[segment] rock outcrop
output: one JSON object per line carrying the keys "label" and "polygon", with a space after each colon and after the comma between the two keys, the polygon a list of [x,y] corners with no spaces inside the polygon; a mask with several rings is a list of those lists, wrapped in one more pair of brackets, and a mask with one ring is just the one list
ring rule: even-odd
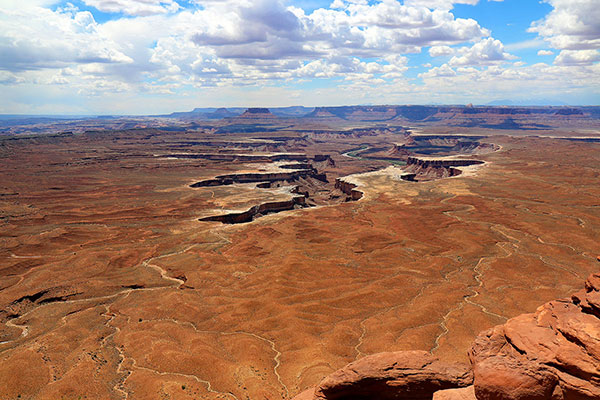
{"label": "rock outcrop", "polygon": [[484,162],[479,160],[457,159],[434,159],[426,158],[408,157],[407,165],[415,165],[423,168],[427,168],[436,167],[440,168],[461,167],[475,165],[479,164],[483,164]]}
{"label": "rock outcrop", "polygon": [[460,175],[463,172],[457,167],[463,167],[483,164],[484,162],[479,160],[459,159],[449,159],[445,158],[441,159],[414,157],[410,156],[407,160],[407,164],[404,169],[405,173],[400,178],[407,181],[419,181],[444,178]]}
{"label": "rock outcrop", "polygon": [[245,162],[267,162],[290,161],[303,161],[308,160],[304,154],[290,153],[257,154],[220,153],[178,153],[176,154],[169,154],[161,157],[187,159],[198,159],[216,161]]}
{"label": "rock outcrop", "polygon": [[584,290],[576,293],[569,299],[551,301],[538,308],[535,313],[521,315],[510,320],[505,324],[491,329],[481,334],[475,341],[468,354],[474,367],[475,381],[475,392],[478,399],[600,399],[600,274],[594,274],[587,279]]}
{"label": "rock outcrop", "polygon": [[313,392],[303,392],[302,396],[295,399],[314,400],[371,399],[376,398],[380,400],[403,399],[410,400],[431,399],[434,392],[448,388],[465,387],[471,384],[473,379],[472,374],[467,366],[459,363],[443,363],[426,351],[402,351],[381,353],[365,357],[348,365],[325,378]]}
{"label": "rock outcrop", "polygon": [[340,178],[337,178],[335,184],[335,188],[339,189],[344,193],[349,196],[349,200],[354,201],[361,199],[363,195],[363,192],[356,189],[357,185],[346,181]]}
{"label": "rock outcrop", "polygon": [[[190,187],[194,188],[210,186],[216,186],[231,185],[237,183],[271,182],[276,181],[292,181],[302,177],[313,177],[322,180],[326,180],[325,174],[320,174],[312,167],[309,169],[299,169],[288,172],[255,173],[244,173],[224,175],[218,176],[213,179],[204,180],[190,185]],[[291,169],[284,166],[283,169]]]}
{"label": "rock outcrop", "polygon": [[467,387],[462,388],[450,389],[443,390],[435,392],[433,396],[433,400],[476,400],[474,391],[474,387],[472,385]]}
{"label": "rock outcrop", "polygon": [[250,208],[246,211],[240,212],[235,212],[201,218],[198,220],[203,221],[216,221],[228,224],[234,224],[251,222],[254,219],[259,216],[284,211],[292,210],[296,208],[302,208],[306,207],[306,200],[304,196],[296,196],[289,200],[264,203]]}
{"label": "rock outcrop", "polygon": [[354,362],[323,379],[317,388],[303,392],[294,400],[397,399],[476,400],[585,400],[600,399],[600,273],[590,275],[585,284],[585,289],[576,293],[569,299],[551,301],[538,308],[535,313],[523,314],[480,334],[475,340],[469,352],[471,366],[442,363],[427,352],[403,352],[375,354]]}

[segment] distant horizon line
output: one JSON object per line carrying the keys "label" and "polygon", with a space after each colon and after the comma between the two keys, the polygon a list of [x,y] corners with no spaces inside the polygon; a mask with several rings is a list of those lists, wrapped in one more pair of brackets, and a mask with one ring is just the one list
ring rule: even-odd
{"label": "distant horizon line", "polygon": [[162,114],[122,114],[100,113],[97,114],[79,113],[70,114],[66,113],[29,114],[23,113],[0,113],[0,117],[4,118],[13,117],[35,117],[39,118],[60,117],[125,117],[163,117],[177,113],[187,113],[192,112],[197,109],[246,109],[258,108],[277,109],[283,109],[301,107],[309,109],[322,108],[361,107],[420,107],[441,107],[445,106],[462,107],[510,107],[521,108],[525,107],[546,108],[553,108],[600,107],[600,104],[581,104],[577,105],[563,104],[552,105],[544,104],[481,104],[447,103],[433,104],[367,104],[345,105],[309,106],[300,105],[286,106],[217,106],[195,107],[188,111],[173,111]]}

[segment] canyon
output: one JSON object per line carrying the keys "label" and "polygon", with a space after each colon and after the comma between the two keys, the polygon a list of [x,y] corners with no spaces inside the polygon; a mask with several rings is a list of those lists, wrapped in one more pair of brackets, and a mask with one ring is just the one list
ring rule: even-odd
{"label": "canyon", "polygon": [[[0,399],[100,398],[105,399],[290,399],[299,394],[308,400],[322,384],[321,398],[335,398],[341,378],[354,390],[351,370],[394,378],[422,398],[508,398],[518,392],[499,394],[493,378],[521,380],[516,365],[542,381],[542,393],[565,399],[595,395],[597,388],[597,284],[600,211],[600,128],[595,108],[525,108],[442,106],[360,106],[255,110],[210,110],[167,116],[123,120],[63,122],[28,131],[22,126],[0,137],[0,371]],[[419,390],[442,371],[445,375],[428,392]],[[389,385],[377,377],[364,396]]]}

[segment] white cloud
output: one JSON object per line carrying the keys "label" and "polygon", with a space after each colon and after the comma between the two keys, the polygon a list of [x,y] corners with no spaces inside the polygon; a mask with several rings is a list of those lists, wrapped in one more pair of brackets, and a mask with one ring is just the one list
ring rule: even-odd
{"label": "white cloud", "polygon": [[435,67],[424,73],[420,74],[419,75],[420,78],[426,78],[447,77],[456,76],[456,72],[450,67],[446,64],[444,64],[440,67]]}
{"label": "white cloud", "polygon": [[45,8],[31,7],[24,7],[19,10],[4,10],[0,15],[0,69],[15,71],[45,68],[59,68],[74,63],[132,63],[132,59],[117,49],[117,44],[98,33],[98,25],[91,14],[85,11],[80,12],[69,9],[60,9],[54,12]]}
{"label": "white cloud", "polygon": [[449,63],[452,66],[483,65],[490,65],[509,60],[516,58],[515,57],[504,51],[504,47],[501,41],[490,37],[482,40],[476,43],[470,48],[461,48],[456,51],[461,55],[452,57]]}
{"label": "white cloud", "polygon": [[554,52],[549,50],[539,50],[537,53],[537,55],[542,56],[549,56],[554,54]]}
{"label": "white cloud", "polygon": [[[211,80],[233,79],[237,82],[270,79],[287,79],[300,76],[307,77],[330,77],[357,73],[361,67],[352,61],[357,57],[375,58],[364,72],[374,79],[376,74],[383,74],[386,79],[397,79],[405,69],[405,60],[398,69],[382,55],[416,53],[424,46],[453,44],[474,40],[489,33],[471,19],[457,19],[447,11],[433,11],[423,8],[408,7],[395,0],[390,0],[370,5],[363,1],[345,2],[342,9],[318,9],[309,15],[297,7],[285,7],[280,0],[258,0],[251,2],[243,1],[203,2],[204,9],[194,12],[183,12],[171,17],[163,16],[164,22],[154,21],[153,26],[171,25],[170,30],[161,34],[169,36],[158,40],[151,59],[153,66],[162,70],[177,67],[181,76],[199,74],[203,71],[215,73]],[[129,22],[123,29],[120,22],[108,22],[105,30],[124,36],[147,37],[148,33],[131,30]],[[190,64],[196,62],[200,53],[202,60],[220,64],[218,68],[190,69]]]}
{"label": "white cloud", "polygon": [[0,7],[6,10],[13,9],[22,9],[25,5],[28,7],[48,7],[54,5],[61,0],[27,0],[26,4],[23,0],[3,0],[0,5]]}
{"label": "white cloud", "polygon": [[25,81],[23,78],[16,75],[10,72],[6,71],[1,71],[0,69],[0,84],[17,84],[22,83]]}
{"label": "white cloud", "polygon": [[518,67],[513,64],[484,66],[485,67],[459,67],[454,69],[454,75],[446,64],[419,75],[425,81],[423,86],[415,90],[414,96],[418,96],[417,92],[435,91],[439,96],[443,96],[445,102],[451,102],[453,98],[458,102],[467,102],[477,99],[482,103],[500,98],[509,98],[515,100],[536,98],[555,98],[559,96],[564,101],[581,104],[584,96],[590,102],[590,93],[598,93],[600,89],[600,81],[596,78],[600,72],[600,64],[563,66],[540,63]]}
{"label": "white cloud", "polygon": [[[79,10],[71,5],[53,11],[47,8],[31,7],[5,11],[0,18],[0,50],[3,54],[0,68],[14,72],[41,69],[65,70],[70,68],[82,83],[88,77],[119,81],[130,84],[156,81],[159,86],[168,82],[198,86],[259,84],[268,80],[293,79],[313,71],[313,78],[367,74],[370,79],[398,79],[406,69],[406,61],[402,56],[390,61],[386,55],[419,53],[423,47],[434,46],[443,53],[451,45],[476,40],[490,33],[473,20],[456,18],[451,12],[404,5],[398,0],[387,0],[370,4],[362,0],[341,2],[338,9],[317,9],[308,15],[300,8],[285,5],[284,0],[198,0],[198,7],[173,13],[168,12],[180,7],[175,0],[84,0],[88,4],[106,12],[118,12],[137,15],[133,18],[119,18],[98,25],[90,12]],[[371,61],[365,64],[356,64],[355,59],[368,57]],[[63,80],[48,77],[45,81],[58,83]],[[316,71],[315,65],[323,66],[323,71]]]}
{"label": "white cloud", "polygon": [[176,12],[180,7],[176,1],[172,0],[82,0],[87,5],[93,7],[103,12],[110,13],[121,13],[129,15],[144,16],[167,13],[172,12]]}
{"label": "white cloud", "polygon": [[558,56],[554,59],[554,64],[559,65],[590,65],[596,62],[600,61],[600,51],[596,50],[562,50]]}
{"label": "white cloud", "polygon": [[454,53],[454,51],[451,47],[447,46],[432,46],[429,50],[429,52],[430,56],[434,57],[445,56],[450,55]]}
{"label": "white cloud", "polygon": [[[0,83],[7,100],[0,108],[15,107],[24,94],[39,92],[47,97],[39,103],[58,104],[73,102],[99,107],[93,110],[134,110],[140,112],[168,108],[176,109],[197,100],[207,105],[259,104],[272,95],[275,103],[293,91],[296,101],[307,104],[356,102],[431,102],[435,92],[435,101],[451,102],[459,96],[489,95],[481,90],[516,91],[537,86],[541,90],[563,90],[567,93],[598,92],[596,53],[561,52],[552,66],[541,64],[533,66],[504,62],[516,58],[509,54],[513,49],[488,36],[490,32],[471,19],[457,18],[449,11],[454,3],[475,4],[474,0],[458,1],[336,0],[331,4],[337,8],[322,8],[308,13],[284,0],[84,0],[109,12],[129,13],[129,17],[114,15],[112,20],[98,24],[89,12],[71,6],[49,9],[45,7],[56,0],[2,0],[0,14]],[[409,64],[406,55],[420,53],[427,48],[431,56],[454,56],[443,66],[423,65],[430,70],[419,75],[424,85],[404,76]],[[336,79],[332,89],[304,90],[295,85],[313,79]],[[548,45],[539,37],[535,42],[536,50]],[[171,12],[184,3],[196,6]],[[512,45],[533,47],[533,40]]]}
{"label": "white cloud", "polygon": [[554,9],[542,20],[534,22],[529,30],[531,32],[536,32],[542,37],[549,41],[552,46],[557,49],[572,50],[597,49],[600,48],[600,8],[597,0],[543,0],[552,5]]}
{"label": "white cloud", "polygon": [[48,83],[52,85],[59,85],[68,84],[70,83],[68,79],[63,76],[59,74],[55,75],[55,77],[54,75]]}
{"label": "white cloud", "polygon": [[447,10],[452,9],[454,4],[459,4],[476,5],[480,0],[405,0],[405,5],[427,7],[433,9],[440,9]]}
{"label": "white cloud", "polygon": [[351,4],[359,4],[364,5],[368,4],[368,0],[335,0],[331,3],[330,8],[335,9],[341,9],[346,7]]}

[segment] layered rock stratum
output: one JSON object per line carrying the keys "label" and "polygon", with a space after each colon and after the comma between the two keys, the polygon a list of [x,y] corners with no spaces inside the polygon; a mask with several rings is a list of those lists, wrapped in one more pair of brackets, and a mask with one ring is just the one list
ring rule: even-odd
{"label": "layered rock stratum", "polygon": [[438,400],[581,400],[600,399],[600,272],[592,275],[585,281],[585,289],[577,292],[569,298],[551,301],[538,308],[535,313],[522,314],[482,333],[475,339],[469,352],[471,365],[443,362],[425,351],[407,351],[379,353],[365,357],[346,366],[323,379],[316,388],[309,389],[294,398],[298,400],[402,399],[409,400],[431,399]]}

